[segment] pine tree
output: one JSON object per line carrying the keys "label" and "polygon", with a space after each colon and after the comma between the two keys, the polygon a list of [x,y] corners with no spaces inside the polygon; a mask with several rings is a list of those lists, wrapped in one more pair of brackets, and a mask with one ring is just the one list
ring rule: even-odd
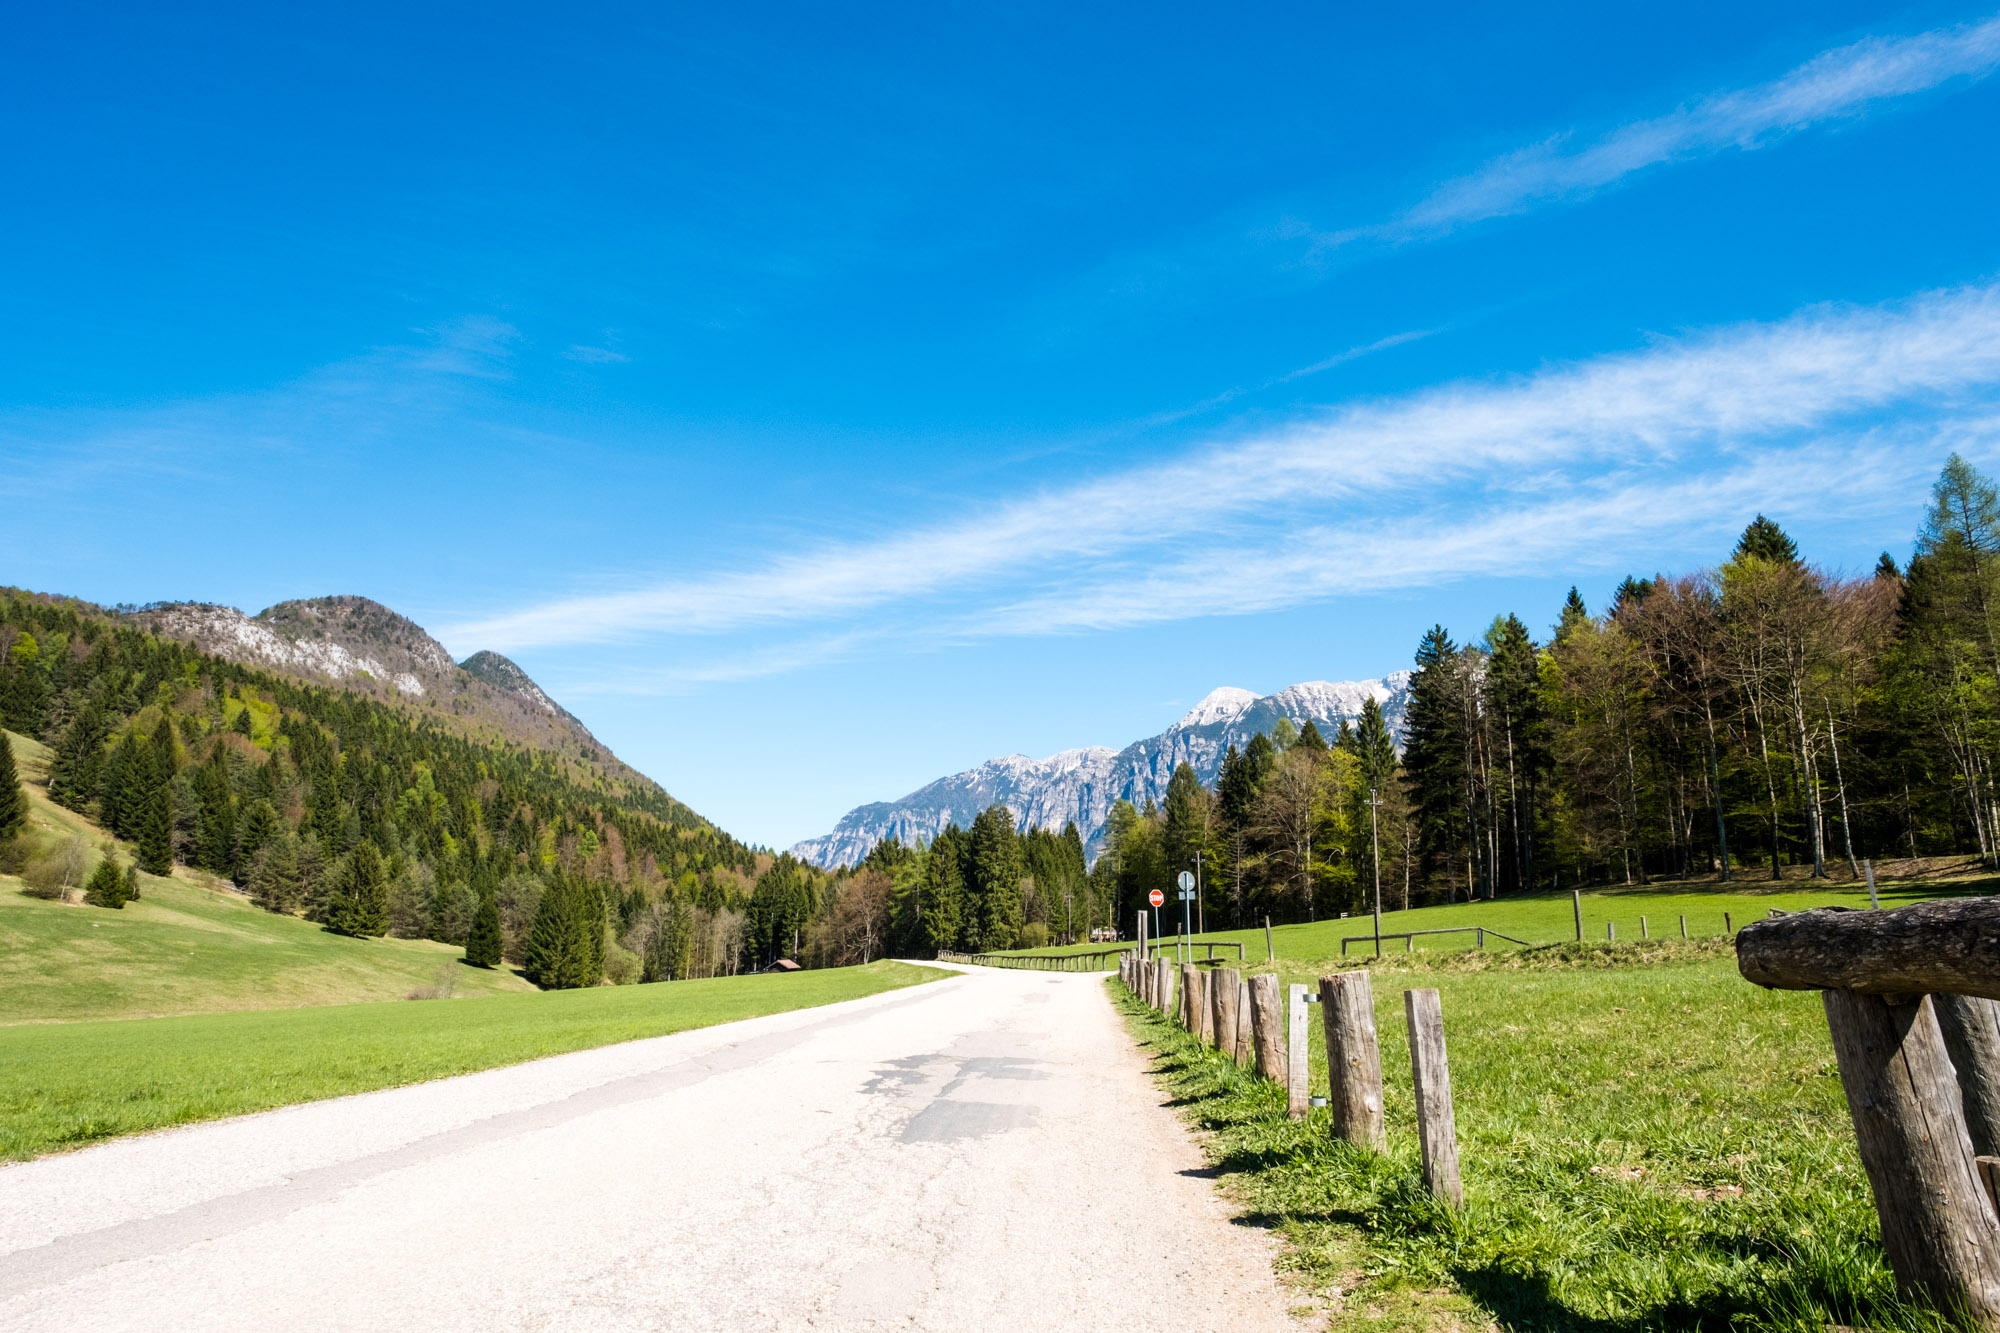
{"label": "pine tree", "polygon": [[99,816],[102,826],[117,837],[129,841],[134,840],[144,802],[144,783],[141,777],[142,755],[134,732],[128,729],[105,760],[99,783]]}
{"label": "pine tree", "polygon": [[932,951],[962,949],[969,945],[968,930],[967,893],[962,871],[964,835],[955,825],[950,825],[932,842],[926,858],[920,908],[925,947]]}
{"label": "pine tree", "polygon": [[163,783],[147,792],[137,813],[135,835],[137,863],[148,873],[162,877],[170,876],[173,864],[173,825],[169,786]]}
{"label": "pine tree", "polygon": [[0,843],[11,841],[25,828],[29,809],[28,800],[19,778],[10,741],[4,733],[0,733]]}
{"label": "pine tree", "polygon": [[251,711],[246,702],[232,720],[231,730],[236,734],[249,739],[253,734]]}
{"label": "pine tree", "polygon": [[1406,786],[1419,817],[1426,861],[1434,861],[1439,854],[1456,848],[1461,827],[1461,796],[1466,774],[1464,716],[1455,675],[1459,651],[1441,624],[1427,632],[1418,648],[1405,719],[1404,765]]}
{"label": "pine tree", "polygon": [[1743,532],[1733,554],[1733,559],[1740,562],[1750,558],[1776,564],[1796,566],[1800,563],[1796,544],[1776,522],[1759,513]]}
{"label": "pine tree", "polygon": [[231,790],[227,764],[221,744],[216,744],[208,760],[202,765],[195,782],[200,802],[199,831],[196,854],[196,864],[214,874],[235,877],[237,849],[235,803]]}
{"label": "pine tree", "polygon": [[108,854],[101,857],[95,870],[86,885],[84,899],[90,905],[112,909],[122,909],[126,900],[126,876],[119,869],[114,858]]}
{"label": "pine tree", "polygon": [[302,900],[303,884],[299,861],[299,843],[295,834],[279,820],[277,829],[264,839],[249,863],[247,877],[254,902],[273,913],[288,913]]}
{"label": "pine tree", "polygon": [[1299,733],[1296,745],[1322,754],[1328,751],[1328,746],[1313,720],[1308,719]]}
{"label": "pine tree", "polygon": [[358,938],[384,935],[386,927],[388,877],[379,852],[372,842],[363,841],[355,846],[335,873],[329,893],[326,925],[329,930]]}
{"label": "pine tree", "polygon": [[595,984],[601,972],[592,969],[590,938],[592,918],[583,893],[584,886],[568,874],[558,871],[542,895],[527,944],[524,971],[528,979],[543,990],[578,988]]}
{"label": "pine tree", "polygon": [[1902,572],[1893,556],[1885,550],[1880,556],[1874,572],[1874,578],[1881,579],[1901,580],[1903,576]]}
{"label": "pine tree", "polygon": [[1017,944],[1022,923],[1021,885],[1022,867],[1020,847],[1015,831],[1013,814],[1005,805],[994,803],[976,817],[970,835],[970,880],[980,950],[1012,949]]}
{"label": "pine tree", "polygon": [[474,913],[465,945],[465,961],[475,966],[490,968],[497,966],[502,960],[503,941],[501,923],[496,894],[490,889],[479,894],[479,903]]}
{"label": "pine tree", "polygon": [[62,736],[50,764],[48,786],[50,799],[71,809],[81,811],[96,797],[103,756],[102,749],[105,732],[103,711],[93,700],[85,703]]}
{"label": "pine tree", "polygon": [[1358,724],[1353,733],[1352,749],[1367,787],[1380,791],[1386,790],[1398,764],[1395,741],[1377,700],[1372,695],[1364,699]]}
{"label": "pine tree", "polygon": [[1575,629],[1588,623],[1591,619],[1586,606],[1576,587],[1572,586],[1568,593],[1554,632],[1553,638],[1556,644],[1565,643]]}

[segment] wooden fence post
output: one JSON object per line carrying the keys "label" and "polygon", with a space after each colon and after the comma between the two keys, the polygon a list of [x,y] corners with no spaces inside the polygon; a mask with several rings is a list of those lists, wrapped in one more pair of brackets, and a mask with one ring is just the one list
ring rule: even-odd
{"label": "wooden fence post", "polygon": [[1381,1069],[1370,978],[1365,971],[1348,971],[1321,978],[1320,989],[1323,1025],[1328,1058],[1333,1134],[1350,1142],[1379,1151],[1386,1147],[1383,1113]]}
{"label": "wooden fence post", "polygon": [[1176,1020],[1190,1033],[1196,1032],[1199,1026],[1195,1011],[1198,1006],[1206,1002],[1199,974],[1189,963],[1174,965],[1174,975],[1179,985],[1181,998],[1176,1013]]}
{"label": "wooden fence post", "polygon": [[2000,1328],[2000,1228],[1991,1199],[1981,1181],[1956,1094],[1956,1082],[1930,997],[1893,1005],[1887,997],[1827,989],[1823,1001],[1862,1160],[1873,1190],[1885,1253],[1903,1294],[1944,1309],[1960,1309],[1985,1328]]}
{"label": "wooden fence post", "polygon": [[1688,932],[1686,918],[1685,914],[1681,914],[1679,919],[1681,936],[1684,940],[1688,938]]}
{"label": "wooden fence post", "polygon": [[1642,914],[1639,919],[1640,921],[1642,939],[1650,939],[1647,917]]}
{"label": "wooden fence post", "polygon": [[1307,986],[1292,983],[1288,988],[1287,1023],[1287,1098],[1289,1119],[1305,1119],[1310,1111],[1307,995]]}
{"label": "wooden fence post", "polygon": [[1275,1082],[1288,1084],[1286,1058],[1286,1038],[1281,998],[1281,982],[1275,974],[1259,974],[1248,981],[1248,1009],[1250,1017],[1251,1044],[1256,1073],[1261,1077]]}
{"label": "wooden fence post", "polygon": [[1201,1043],[1212,1047],[1216,1041],[1214,1002],[1216,978],[1213,972],[1188,964],[1191,998],[1199,1000],[1193,1007],[1191,1030]]}
{"label": "wooden fence post", "polygon": [[1270,919],[1267,914],[1264,919],[1267,947],[1267,961],[1275,961],[1275,952]]}
{"label": "wooden fence post", "polygon": [[1161,1003],[1160,1007],[1163,1016],[1172,1012],[1174,1006],[1175,988],[1175,977],[1170,965],[1163,960],[1159,970],[1159,983],[1162,988]]}
{"label": "wooden fence post", "polygon": [[1253,1062],[1255,1057],[1253,1002],[1249,979],[1245,978],[1237,984],[1237,1021],[1235,1041],[1237,1063]]}
{"label": "wooden fence post", "polygon": [[1455,1207],[1463,1204],[1446,1048],[1439,992],[1434,989],[1411,989],[1405,995],[1423,1173],[1429,1190]]}
{"label": "wooden fence post", "polygon": [[1615,922],[1607,922],[1607,940],[1615,943],[1616,937],[1615,926]]}
{"label": "wooden fence post", "polygon": [[1240,974],[1236,970],[1216,969],[1209,972],[1214,1046],[1232,1061],[1237,1059],[1237,1032],[1240,1020],[1239,1003]]}
{"label": "wooden fence post", "polygon": [[1955,1069],[1968,1135],[1976,1156],[2000,1157],[2000,1003],[1985,998],[1953,994],[1934,994],[1932,1001],[1945,1046]]}
{"label": "wooden fence post", "polygon": [[1579,943],[1584,939],[1581,911],[1580,890],[1573,890],[1573,908],[1575,927],[1575,938]]}

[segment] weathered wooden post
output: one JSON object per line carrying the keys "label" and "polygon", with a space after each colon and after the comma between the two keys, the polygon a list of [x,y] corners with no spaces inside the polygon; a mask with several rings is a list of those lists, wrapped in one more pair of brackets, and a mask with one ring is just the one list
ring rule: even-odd
{"label": "weathered wooden post", "polygon": [[1448,1065],[1439,991],[1433,989],[1411,989],[1405,995],[1423,1175],[1431,1192],[1456,1207],[1463,1203]]}
{"label": "weathered wooden post", "polygon": [[1281,981],[1275,974],[1260,974],[1248,980],[1248,1008],[1255,1070],[1260,1077],[1289,1086],[1287,1075],[1287,1038],[1284,1012],[1281,1003]]}
{"label": "weathered wooden post", "polygon": [[1175,975],[1170,964],[1162,960],[1158,969],[1159,983],[1162,989],[1160,1009],[1163,1017],[1173,1011],[1175,1000]]}
{"label": "weathered wooden post", "polygon": [[1287,989],[1287,1090],[1288,1116],[1292,1119],[1305,1119],[1310,1111],[1307,988],[1301,984],[1292,984]]}
{"label": "weathered wooden post", "polygon": [[1613,942],[1616,940],[1616,933],[1615,922],[1607,921],[1607,940]]}
{"label": "weathered wooden post", "polygon": [[1584,939],[1581,911],[1580,890],[1573,890],[1573,908],[1575,927],[1575,938],[1579,943]]}
{"label": "weathered wooden post", "polygon": [[1264,919],[1267,947],[1267,961],[1275,961],[1275,952],[1270,918],[1266,915]]}
{"label": "weathered wooden post", "polygon": [[1688,933],[1686,914],[1681,914],[1679,920],[1681,937],[1684,941],[1689,938]]}
{"label": "weathered wooden post", "polygon": [[1192,1013],[1191,1031],[1203,1045],[1214,1046],[1216,1039],[1214,1016],[1214,995],[1216,978],[1211,972],[1189,964],[1188,980]]}
{"label": "weathered wooden post", "polygon": [[[1968,1110],[1939,1019],[1938,992],[2000,999],[2000,899],[1936,901],[1888,911],[1853,912],[1827,907],[1751,923],[1737,937],[1738,969],[1750,982],[1789,989],[1820,989],[1860,1152],[1873,1191],[1886,1255],[1903,1294],[1965,1315],[1984,1328],[2000,1329],[2000,1217],[1981,1175],[1968,1126]],[[1964,1015],[1954,1003],[1954,1023],[1967,1016],[1967,1042],[1983,1042],[1978,1014]]]}
{"label": "weathered wooden post", "polygon": [[1641,928],[1641,933],[1642,939],[1649,939],[1649,929],[1647,917],[1642,914],[1639,919]]}
{"label": "weathered wooden post", "polygon": [[1956,1074],[1968,1136],[1976,1156],[2000,1157],[2000,1003],[1980,997],[1940,993],[1932,997],[1941,1034]]}
{"label": "weathered wooden post", "polygon": [[1218,1051],[1232,1060],[1237,1059],[1237,1032],[1239,1024],[1239,992],[1240,974],[1234,969],[1216,969],[1209,973],[1211,1020],[1213,1027],[1213,1042]]}
{"label": "weathered wooden post", "polygon": [[1329,1065],[1329,1105],[1333,1113],[1332,1128],[1334,1135],[1357,1145],[1382,1150],[1386,1145],[1383,1112],[1381,1069],[1370,978],[1366,971],[1348,971],[1320,978],[1322,1018]]}
{"label": "weathered wooden post", "polygon": [[1237,983],[1237,1022],[1235,1040],[1236,1059],[1239,1064],[1253,1060],[1255,1051],[1253,1025],[1252,999],[1249,979],[1245,978]]}

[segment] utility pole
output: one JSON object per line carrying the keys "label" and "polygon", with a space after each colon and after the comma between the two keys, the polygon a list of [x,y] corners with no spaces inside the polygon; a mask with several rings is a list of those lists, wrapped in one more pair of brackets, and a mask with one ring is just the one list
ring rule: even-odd
{"label": "utility pole", "polygon": [[1376,957],[1381,957],[1382,932],[1381,927],[1381,894],[1379,852],[1379,825],[1378,810],[1383,803],[1379,798],[1377,789],[1371,786],[1369,806],[1371,813],[1371,838],[1374,891],[1374,928]]}

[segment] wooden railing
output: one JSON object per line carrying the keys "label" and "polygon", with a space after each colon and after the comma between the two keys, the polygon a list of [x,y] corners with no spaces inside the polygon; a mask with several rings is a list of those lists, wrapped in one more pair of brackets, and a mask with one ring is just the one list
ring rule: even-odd
{"label": "wooden railing", "polygon": [[972,965],[1020,969],[1076,972],[1107,970],[1100,966],[1099,959],[1118,957],[1136,951],[1132,946],[1076,953],[987,953],[969,954],[940,950],[936,958],[941,961]]}

